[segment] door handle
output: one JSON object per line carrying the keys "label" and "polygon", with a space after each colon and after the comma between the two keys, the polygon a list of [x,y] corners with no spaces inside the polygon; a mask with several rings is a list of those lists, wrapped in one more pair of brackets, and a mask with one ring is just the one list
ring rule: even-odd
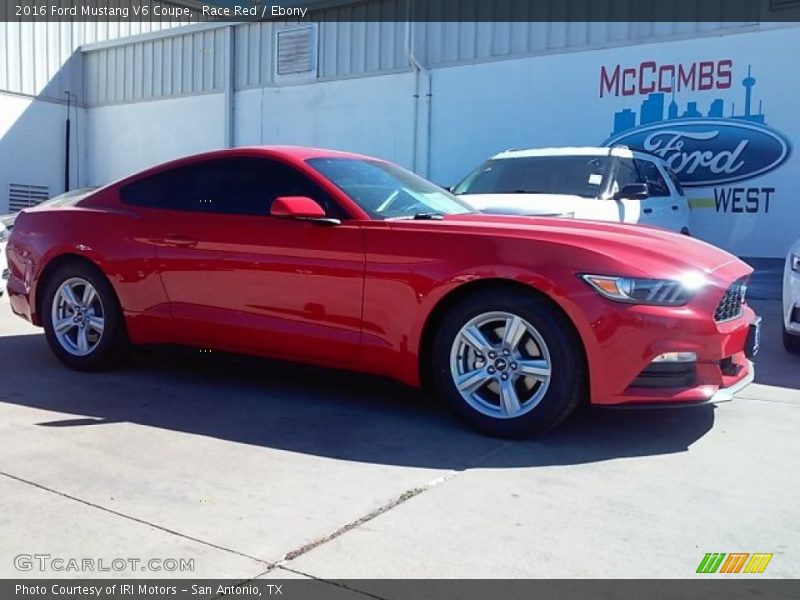
{"label": "door handle", "polygon": [[646,214],[651,214],[653,211],[653,209],[651,208],[644,208],[643,211]]}
{"label": "door handle", "polygon": [[192,238],[184,235],[173,234],[165,236],[164,241],[165,245],[176,247],[194,247],[198,244],[198,240]]}
{"label": "door handle", "polygon": [[671,208],[674,211],[678,211],[679,209],[680,208],[676,205],[672,205]]}

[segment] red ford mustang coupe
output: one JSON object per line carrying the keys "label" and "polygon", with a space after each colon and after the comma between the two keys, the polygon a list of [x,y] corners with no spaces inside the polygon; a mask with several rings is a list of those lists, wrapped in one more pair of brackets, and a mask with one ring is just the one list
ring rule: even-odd
{"label": "red ford mustang coupe", "polygon": [[388,162],[354,154],[298,147],[238,148],[190,157],[153,168],[100,189],[69,207],[28,209],[18,219],[8,245],[10,300],[15,313],[44,328],[51,350],[68,366],[83,370],[104,369],[120,359],[131,344],[172,343],[276,358],[387,376],[413,386],[431,383],[462,417],[486,433],[510,436],[552,428],[584,400],[597,405],[689,405],[726,399],[753,379],[752,358],[758,347],[758,320],[743,298],[752,268],[724,251],[685,236],[638,226],[546,218],[495,216],[476,213],[446,191]]}

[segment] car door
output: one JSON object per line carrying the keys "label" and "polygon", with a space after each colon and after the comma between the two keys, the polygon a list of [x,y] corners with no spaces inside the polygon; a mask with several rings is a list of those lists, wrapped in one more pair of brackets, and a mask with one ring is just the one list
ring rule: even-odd
{"label": "car door", "polygon": [[677,200],[673,195],[657,163],[651,160],[642,158],[634,158],[634,162],[642,180],[648,184],[649,196],[641,201],[643,215],[647,217],[647,224],[653,225],[672,230],[681,230],[678,225],[679,207]]}
{"label": "car door", "polygon": [[660,170],[670,188],[670,208],[674,221],[674,229],[681,232],[689,234],[691,230],[690,219],[690,211],[689,202],[679,178],[676,173],[663,164],[659,164]]}
{"label": "car door", "polygon": [[256,157],[233,157],[197,163],[175,170],[155,193],[172,217],[160,220],[159,230],[153,232],[161,273],[179,343],[226,350],[250,352],[286,359],[345,366],[355,361],[360,341],[362,298],[365,256],[362,232],[356,221],[345,220],[338,226],[269,216],[270,203],[279,196],[302,195],[313,197],[335,216],[341,216],[333,200],[303,173],[282,162]]}

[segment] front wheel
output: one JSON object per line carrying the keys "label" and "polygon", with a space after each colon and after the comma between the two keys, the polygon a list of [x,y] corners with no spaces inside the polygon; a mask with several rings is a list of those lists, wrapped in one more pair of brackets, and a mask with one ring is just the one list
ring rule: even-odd
{"label": "front wheel", "polygon": [[515,437],[552,428],[566,418],[586,396],[586,367],[580,340],[565,317],[548,300],[532,295],[497,291],[479,293],[458,304],[445,316],[435,341],[433,353],[433,379],[438,390],[459,415],[482,432],[501,437]]}
{"label": "front wheel", "polygon": [[100,370],[110,367],[123,357],[127,348],[127,337],[121,311],[114,291],[107,279],[92,266],[80,263],[70,263],[62,266],[49,279],[44,292],[42,307],[42,318],[48,343],[55,355],[66,365],[77,370]]}

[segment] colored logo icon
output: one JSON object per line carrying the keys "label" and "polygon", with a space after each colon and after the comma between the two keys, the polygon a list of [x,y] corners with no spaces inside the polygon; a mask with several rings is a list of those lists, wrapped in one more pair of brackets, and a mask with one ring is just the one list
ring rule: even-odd
{"label": "colored logo icon", "polygon": [[735,574],[744,573],[749,574],[764,573],[773,556],[773,553],[706,553],[696,570],[697,573],[708,574],[718,573],[721,574]]}

